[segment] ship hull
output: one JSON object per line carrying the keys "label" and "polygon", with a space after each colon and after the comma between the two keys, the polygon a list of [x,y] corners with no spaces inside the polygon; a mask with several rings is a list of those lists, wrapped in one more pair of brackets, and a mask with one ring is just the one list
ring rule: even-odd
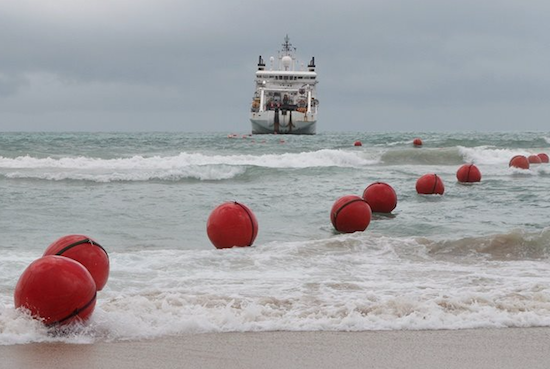
{"label": "ship hull", "polygon": [[316,134],[316,116],[313,114],[302,113],[297,111],[275,112],[277,111],[265,111],[251,114],[250,120],[252,124],[252,134],[285,134],[308,135],[312,135]]}

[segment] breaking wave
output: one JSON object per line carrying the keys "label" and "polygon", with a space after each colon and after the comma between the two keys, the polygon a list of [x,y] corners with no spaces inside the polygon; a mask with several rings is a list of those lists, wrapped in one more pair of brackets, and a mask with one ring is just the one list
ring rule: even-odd
{"label": "breaking wave", "polygon": [[550,227],[539,233],[528,233],[521,230],[517,230],[507,233],[487,236],[466,238],[455,240],[432,241],[425,239],[418,239],[419,243],[424,244],[427,248],[429,254],[437,258],[452,258],[469,256],[485,256],[493,260],[514,260],[537,259],[543,259],[549,257],[550,247]]}
{"label": "breaking wave", "polygon": [[124,181],[171,180],[193,179],[204,180],[222,180],[235,178],[245,173],[247,167],[280,168],[341,167],[360,167],[376,163],[377,158],[367,159],[359,153],[348,152],[343,150],[324,150],[296,153],[253,155],[206,155],[198,153],[189,153],[183,152],[178,155],[165,157],[157,156],[150,157],[136,156],[128,158],[104,159],[88,157],[36,158],[29,156],[24,156],[13,158],[0,157],[0,175],[9,178],[18,178],[52,180],[80,180],[100,182]]}
{"label": "breaking wave", "polygon": [[[493,236],[440,241],[356,234],[299,242],[275,242],[239,250],[131,250],[111,253],[113,263],[109,286],[98,295],[98,305],[88,325],[75,327],[70,335],[53,336],[41,325],[22,312],[14,309],[8,297],[0,298],[0,345],[45,341],[86,342],[138,339],[203,332],[238,332],[284,330],[303,331],[345,331],[423,329],[458,329],[488,327],[515,327],[550,326],[550,302],[547,292],[548,267],[544,261],[534,259],[547,256],[550,228],[538,233],[531,234],[518,231]],[[20,259],[27,261],[29,255],[23,254]],[[450,262],[457,263],[459,267],[449,267]],[[12,281],[16,275],[5,278]]]}
{"label": "breaking wave", "polygon": [[545,150],[538,150],[532,150],[528,151],[523,149],[498,149],[490,147],[481,146],[472,148],[462,147],[458,147],[459,152],[463,157],[465,162],[480,164],[507,164],[510,160],[510,159],[516,155],[521,155],[528,156],[533,154],[537,154]]}

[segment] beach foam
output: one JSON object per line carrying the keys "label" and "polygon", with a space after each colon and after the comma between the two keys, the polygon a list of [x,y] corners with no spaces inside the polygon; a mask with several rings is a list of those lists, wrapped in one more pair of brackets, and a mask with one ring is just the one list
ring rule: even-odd
{"label": "beach foam", "polygon": [[[549,229],[539,234],[516,232],[485,237],[438,241],[429,239],[393,238],[362,234],[345,235],[313,241],[269,243],[250,248],[227,250],[166,250],[122,252],[111,253],[112,267],[110,280],[106,288],[99,293],[97,307],[88,325],[75,327],[62,337],[53,336],[24,313],[13,310],[13,303],[5,298],[0,303],[0,344],[7,344],[63,340],[79,342],[136,339],[204,332],[237,332],[282,330],[313,331],[337,331],[443,329],[550,326],[550,293],[546,282],[550,275],[547,266]],[[460,266],[453,262],[458,256],[462,260]]]}

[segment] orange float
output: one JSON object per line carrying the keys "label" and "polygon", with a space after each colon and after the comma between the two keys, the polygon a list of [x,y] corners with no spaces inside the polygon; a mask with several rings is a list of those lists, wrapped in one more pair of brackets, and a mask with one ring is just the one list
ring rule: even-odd
{"label": "orange float", "polygon": [[52,255],[57,255],[67,257],[77,261],[83,265],[91,274],[95,282],[98,291],[102,290],[106,283],[109,275],[110,264],[108,255],[105,249],[98,243],[94,240],[84,235],[73,234],[61,237],[50,245],[45,251],[43,256]]}
{"label": "orange float", "polygon": [[15,288],[14,297],[15,308],[23,308],[28,310],[32,316],[41,320],[48,326],[63,325],[78,321],[86,321],[94,310],[96,302],[96,285],[91,275],[83,265],[76,261],[66,257],[53,255],[49,255],[36,260],[27,267],[20,277]]}
{"label": "orange float", "polygon": [[511,159],[509,163],[509,167],[513,167],[523,169],[529,169],[530,166],[528,158],[522,155],[516,155]]}
{"label": "orange float", "polygon": [[370,207],[372,212],[381,213],[390,213],[396,207],[397,203],[397,196],[395,191],[389,184],[382,182],[376,182],[369,185],[364,191],[362,196],[364,200],[368,203]]}
{"label": "orange float", "polygon": [[368,226],[370,222],[372,214],[371,209],[367,202],[358,196],[352,195],[347,195],[336,200],[332,207],[330,215],[331,221],[336,230],[343,233],[352,233],[358,231],[364,231]]}
{"label": "orange float", "polygon": [[354,144],[354,146],[362,146],[362,145],[361,141],[355,141]]}
{"label": "orange float", "polygon": [[439,176],[435,174],[425,174],[418,179],[416,183],[416,190],[418,194],[436,194],[443,195],[445,190],[443,182]]}
{"label": "orange float", "polygon": [[464,164],[464,165],[460,167],[457,171],[456,176],[458,181],[463,183],[476,182],[480,182],[481,178],[481,173],[479,169],[473,164]]}
{"label": "orange float", "polygon": [[541,164],[542,162],[541,158],[537,155],[530,155],[528,158],[529,163],[532,164]]}
{"label": "orange float", "polygon": [[207,222],[207,235],[214,246],[219,249],[226,248],[230,248],[236,246],[243,247],[252,245],[258,233],[258,225],[257,220],[253,212],[246,206],[237,202],[227,202],[220,205],[213,210],[210,215]]}
{"label": "orange float", "polygon": [[422,147],[423,143],[421,139],[419,138],[415,138],[413,141],[414,148],[415,147]]}
{"label": "orange float", "polygon": [[549,163],[549,156],[545,153],[539,153],[538,155],[541,160],[541,163]]}

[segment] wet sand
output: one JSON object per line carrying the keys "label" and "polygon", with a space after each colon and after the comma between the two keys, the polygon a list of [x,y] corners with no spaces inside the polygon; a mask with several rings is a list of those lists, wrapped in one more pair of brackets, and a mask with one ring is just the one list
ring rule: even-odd
{"label": "wet sand", "polygon": [[0,368],[39,368],[44,369],[87,368],[131,369],[182,368],[335,368],[339,369],[362,368],[435,368],[442,369],[465,368],[531,368],[550,368],[550,328],[497,329],[418,331],[319,332],[283,332],[198,334],[150,340],[87,344],[42,343],[21,345],[0,346]]}

